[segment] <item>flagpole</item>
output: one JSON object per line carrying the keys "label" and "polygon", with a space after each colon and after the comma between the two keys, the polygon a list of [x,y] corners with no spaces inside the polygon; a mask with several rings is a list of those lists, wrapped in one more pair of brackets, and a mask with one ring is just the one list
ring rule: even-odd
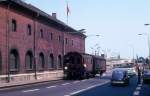
{"label": "flagpole", "polygon": [[66,11],[68,12],[66,12],[67,24],[68,26],[68,19],[69,9],[68,4],[68,0],[66,0]]}
{"label": "flagpole", "polygon": [[[66,12],[65,10],[66,14],[66,22],[68,26],[68,11],[69,13],[68,6],[68,0],[66,0]],[[63,31],[63,53],[62,51],[64,57],[65,54],[65,35]],[[67,28],[66,29],[67,31]]]}
{"label": "flagpole", "polygon": [[68,24],[68,14],[67,16],[67,26]]}

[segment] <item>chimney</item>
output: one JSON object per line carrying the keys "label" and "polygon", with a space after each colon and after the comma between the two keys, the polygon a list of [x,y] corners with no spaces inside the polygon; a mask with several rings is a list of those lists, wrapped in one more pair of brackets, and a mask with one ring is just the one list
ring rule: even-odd
{"label": "chimney", "polygon": [[57,18],[56,15],[56,13],[52,13],[52,16],[55,20]]}

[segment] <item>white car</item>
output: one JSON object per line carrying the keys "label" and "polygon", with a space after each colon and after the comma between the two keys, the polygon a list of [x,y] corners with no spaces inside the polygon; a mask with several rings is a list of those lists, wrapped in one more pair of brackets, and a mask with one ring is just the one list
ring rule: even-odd
{"label": "white car", "polygon": [[127,72],[129,76],[133,76],[136,75],[136,71],[134,67],[130,67],[132,68],[126,68],[127,70]]}

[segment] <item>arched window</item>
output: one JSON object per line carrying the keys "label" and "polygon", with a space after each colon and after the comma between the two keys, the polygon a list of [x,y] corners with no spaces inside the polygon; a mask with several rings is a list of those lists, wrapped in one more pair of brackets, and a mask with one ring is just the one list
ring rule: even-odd
{"label": "arched window", "polygon": [[40,69],[44,69],[45,63],[44,55],[45,54],[41,53],[39,55],[39,67]]}
{"label": "arched window", "polygon": [[9,62],[10,60],[9,65],[9,70],[12,71],[18,71],[19,67],[19,56],[17,50],[13,49],[12,51],[11,49],[10,56],[9,60],[10,58]]}
{"label": "arched window", "polygon": [[61,55],[59,55],[58,58],[58,64],[59,68],[62,68],[62,64]]}
{"label": "arched window", "polygon": [[53,54],[50,54],[48,61],[48,68],[54,68],[54,59]]}
{"label": "arched window", "polygon": [[0,74],[2,74],[2,57],[0,52]]}
{"label": "arched window", "polygon": [[25,61],[26,69],[28,70],[32,70],[33,68],[33,56],[32,52],[28,51],[26,54]]}

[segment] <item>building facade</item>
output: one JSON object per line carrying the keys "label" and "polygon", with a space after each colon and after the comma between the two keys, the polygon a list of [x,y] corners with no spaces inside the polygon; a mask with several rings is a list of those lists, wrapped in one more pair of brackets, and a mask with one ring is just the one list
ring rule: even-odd
{"label": "building facade", "polygon": [[38,73],[57,71],[62,69],[62,59],[64,54],[71,51],[75,51],[84,53],[85,51],[85,38],[86,36],[57,19],[56,14],[49,15],[35,7],[20,0],[6,0],[4,1],[0,1],[0,75],[7,78],[5,79],[9,79],[11,76],[13,79],[16,74],[34,74],[38,76]]}

